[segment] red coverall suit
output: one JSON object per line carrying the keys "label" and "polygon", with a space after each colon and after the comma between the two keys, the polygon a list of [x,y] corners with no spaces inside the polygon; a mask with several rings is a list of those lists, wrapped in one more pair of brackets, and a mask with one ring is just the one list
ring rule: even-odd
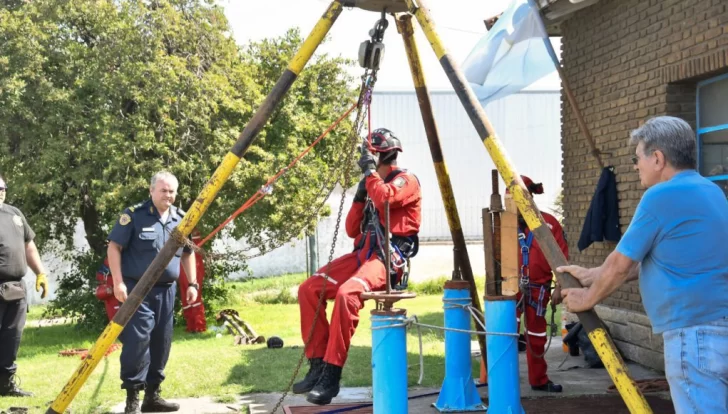
{"label": "red coverall suit", "polygon": [[[311,340],[305,351],[307,358],[323,358],[326,363],[343,367],[346,361],[351,339],[359,323],[359,312],[363,307],[363,301],[360,296],[364,292],[386,290],[386,267],[377,255],[377,246],[370,245],[375,238],[368,236],[365,220],[365,202],[353,202],[346,219],[346,229],[348,236],[355,239],[354,247],[363,246],[350,253],[343,256],[322,267],[299,287],[298,295],[300,307],[301,332],[304,342],[308,339],[320,295],[325,283],[325,300],[335,299],[331,323],[326,319],[326,301],[322,305],[314,329]],[[378,213],[381,225],[384,225],[384,201],[390,200],[390,231],[393,236],[410,236],[418,233],[421,222],[421,190],[417,177],[402,170],[388,184],[375,172],[366,178],[367,193]],[[397,254],[393,253],[393,264],[401,260]],[[390,172],[397,168],[391,167]]]}
{"label": "red coverall suit", "polygon": [[[545,318],[545,312],[551,296],[550,288],[553,277],[552,270],[534,237],[529,250],[529,264],[528,269],[530,280],[530,299],[526,305],[526,338],[533,352],[527,347],[527,357],[529,380],[531,386],[540,386],[546,384],[549,380],[547,373],[547,365],[544,358],[536,358],[543,353],[547,339],[547,322]],[[568,259],[568,247],[564,235],[563,229],[555,217],[547,213],[541,212],[543,217],[564,254]],[[518,306],[517,315],[519,323],[518,329],[520,333],[520,322],[522,307]],[[523,264],[523,256],[519,248],[519,263]],[[523,226],[525,236],[529,235],[530,231],[527,227]],[[518,292],[517,299],[521,299],[522,293]]]}

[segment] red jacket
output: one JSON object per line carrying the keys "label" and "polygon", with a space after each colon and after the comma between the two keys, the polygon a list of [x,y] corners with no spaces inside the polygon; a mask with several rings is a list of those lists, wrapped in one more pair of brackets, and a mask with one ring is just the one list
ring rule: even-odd
{"label": "red jacket", "polygon": [[[553,277],[552,270],[546,259],[535,238],[534,237],[529,253],[529,265],[530,279],[531,283],[540,284],[550,284]],[[549,214],[542,212],[546,224],[550,229],[562,251],[568,260],[568,247],[564,232],[562,227],[556,218]],[[530,230],[526,227],[524,231],[525,236],[529,236]],[[519,264],[523,259],[519,245]]]}
{"label": "red jacket", "polygon": [[[385,221],[384,208],[384,202],[389,199],[390,207],[390,234],[400,236],[408,236],[418,233],[421,225],[421,190],[420,185],[416,177],[405,170],[397,174],[388,184],[376,172],[367,177],[366,182],[367,192],[377,211],[383,227]],[[358,245],[361,234],[362,221],[364,217],[365,202],[353,202],[346,219],[346,228],[348,236],[355,239],[355,245]],[[392,167],[391,171],[397,167]]]}

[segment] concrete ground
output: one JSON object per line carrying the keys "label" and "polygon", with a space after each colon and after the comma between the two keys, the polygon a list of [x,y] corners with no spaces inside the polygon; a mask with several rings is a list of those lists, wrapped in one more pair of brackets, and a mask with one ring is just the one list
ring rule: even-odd
{"label": "concrete ground", "polygon": [[[574,357],[568,356],[562,350],[560,337],[554,337],[546,358],[549,365],[549,376],[555,382],[563,385],[565,391],[560,394],[550,394],[532,391],[527,381],[527,367],[524,353],[519,354],[521,393],[522,398],[547,397],[556,397],[561,398],[585,395],[605,395],[612,382],[605,369],[596,369],[582,368],[585,364],[582,356]],[[217,403],[209,398],[172,400],[181,404],[180,413],[210,414],[239,412],[243,406],[248,406],[251,414],[269,413],[281,397],[280,393],[252,394],[243,396],[235,403]],[[333,403],[343,404],[348,403],[371,402],[371,388],[343,388]],[[421,414],[438,412],[431,406],[439,396],[433,396],[409,400],[409,411]],[[657,378],[662,378],[663,374],[633,363],[628,363],[630,375],[635,380]],[[288,395],[278,412],[283,413],[282,406],[294,406],[311,405],[305,401],[305,396]],[[439,389],[410,387],[410,397],[439,391]],[[488,398],[488,387],[477,388],[483,398]],[[123,413],[123,403],[112,408],[112,413]],[[653,395],[668,399],[670,395],[664,391]],[[473,345],[474,353],[476,353],[477,345]],[[427,375],[427,366],[425,366],[425,375]],[[582,412],[590,412],[587,408]]]}
{"label": "concrete ground", "polygon": [[[519,353],[519,362],[521,386],[521,394],[522,398],[553,397],[563,398],[585,395],[605,395],[609,386],[613,384],[605,369],[596,369],[582,368],[585,364],[582,356],[570,357],[561,350],[561,337],[554,337],[546,358],[549,365],[549,376],[555,382],[563,385],[565,391],[560,394],[549,394],[532,391],[527,381],[527,367],[524,353]],[[179,413],[190,414],[216,414],[240,412],[246,405],[252,414],[270,413],[280,398],[280,393],[269,394],[252,394],[243,396],[237,401],[229,403],[219,403],[210,398],[172,400],[182,405]],[[422,244],[418,255],[412,262],[411,281],[423,281],[444,276],[451,277],[453,268],[453,246],[449,244],[435,244]],[[333,404],[371,402],[372,394],[371,388],[343,388]],[[467,247],[474,275],[485,275],[483,247],[483,243],[468,243]],[[439,396],[433,396],[409,400],[409,411],[421,414],[438,412],[431,406]],[[660,378],[664,375],[634,363],[627,363],[632,378],[636,380],[643,379]],[[305,401],[305,396],[288,395],[277,412],[282,414],[284,406],[300,406],[311,405]],[[438,392],[439,388],[428,388],[410,387],[410,397]],[[113,407],[112,413],[123,413],[123,402]],[[488,387],[477,388],[483,398],[488,398]],[[669,398],[669,393],[657,393],[661,398]],[[473,342],[473,351],[477,354],[477,343]],[[481,276],[476,281],[484,283]]]}

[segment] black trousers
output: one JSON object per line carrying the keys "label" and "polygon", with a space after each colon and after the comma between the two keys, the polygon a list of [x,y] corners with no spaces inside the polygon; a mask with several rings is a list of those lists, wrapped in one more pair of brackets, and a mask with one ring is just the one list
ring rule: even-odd
{"label": "black trousers", "polygon": [[23,329],[26,321],[27,307],[26,299],[22,299],[17,301],[9,302],[0,301],[0,378],[7,378],[15,374],[17,367],[15,363],[21,339]]}

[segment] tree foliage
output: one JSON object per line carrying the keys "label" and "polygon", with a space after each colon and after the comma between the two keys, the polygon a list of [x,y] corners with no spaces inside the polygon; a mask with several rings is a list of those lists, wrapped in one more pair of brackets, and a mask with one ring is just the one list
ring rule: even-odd
{"label": "tree foliage", "polygon": [[[148,197],[149,178],[161,168],[173,172],[181,181],[176,205],[188,209],[303,41],[297,30],[241,48],[236,45],[221,7],[211,0],[0,0],[0,168],[10,187],[7,202],[20,207],[37,233],[36,241],[42,248],[52,240],[62,245],[72,269],[59,277],[57,298],[48,311],[78,318],[86,327],[96,328],[106,322],[102,303],[93,297],[94,275],[105,253],[105,237],[123,209]],[[305,148],[349,106],[355,97],[346,69],[349,61],[318,54],[302,73],[197,227],[205,236]],[[292,239],[315,224],[319,215],[328,211],[319,209],[348,164],[340,162],[348,148],[349,123],[345,122],[281,179],[272,193],[238,218],[229,235],[245,239],[251,247],[266,250]],[[245,262],[226,260],[209,263],[205,294],[209,312],[226,295],[225,278],[230,272],[244,268]],[[82,221],[90,251],[72,254],[72,242],[78,220]]]}
{"label": "tree foliage", "polygon": [[[0,164],[11,189],[7,201],[20,207],[36,230],[39,245],[54,239],[70,245],[78,219],[82,221],[90,247],[97,255],[103,255],[106,235],[123,208],[148,198],[148,180],[157,170],[168,169],[180,179],[178,206],[189,207],[303,41],[297,30],[241,48],[235,44],[221,7],[210,0],[35,0],[31,2],[5,0],[0,15]],[[350,105],[354,96],[343,59],[318,54],[308,65],[201,221],[198,227],[204,236],[226,218],[275,173],[290,162]],[[304,225],[312,225],[317,219],[313,206],[320,205],[346,166],[339,162],[348,148],[346,141],[351,126],[345,123],[324,140],[276,185],[275,191],[238,219],[231,235],[264,249],[297,236]]]}

